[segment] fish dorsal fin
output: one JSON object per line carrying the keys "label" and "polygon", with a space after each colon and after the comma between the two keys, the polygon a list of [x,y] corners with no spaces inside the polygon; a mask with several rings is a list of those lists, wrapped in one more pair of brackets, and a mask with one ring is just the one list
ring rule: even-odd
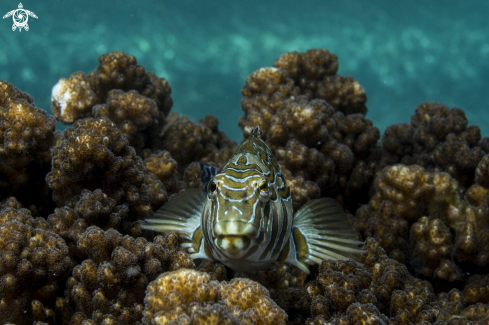
{"label": "fish dorsal fin", "polygon": [[252,128],[251,133],[251,135],[256,137],[260,139],[262,138],[262,132],[259,126],[255,126],[257,127]]}
{"label": "fish dorsal fin", "polygon": [[296,252],[295,261],[291,261],[289,256],[287,262],[294,264],[304,270],[308,265],[315,264],[320,264],[322,260],[331,259],[338,259],[345,260],[350,258],[354,258],[357,254],[364,252],[360,247],[364,244],[357,240],[355,235],[347,219],[342,207],[336,200],[329,198],[322,198],[307,202],[295,215],[293,220],[292,237],[294,241]]}
{"label": "fish dorsal fin", "polygon": [[201,173],[201,180],[204,185],[205,191],[207,191],[207,188],[208,184],[214,176],[218,173],[219,169],[204,163],[199,162],[198,164],[200,175]]}
{"label": "fish dorsal fin", "polygon": [[152,218],[146,219],[146,223],[142,228],[161,232],[168,233],[174,231],[181,237],[191,241],[194,232],[201,224],[201,216],[206,200],[206,193],[197,189],[188,189],[182,191],[175,195],[171,196],[169,201],[165,204],[154,214]]}

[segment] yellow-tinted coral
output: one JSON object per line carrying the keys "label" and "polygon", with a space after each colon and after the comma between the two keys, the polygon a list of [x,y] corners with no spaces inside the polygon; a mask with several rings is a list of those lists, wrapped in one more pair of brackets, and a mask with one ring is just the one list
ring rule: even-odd
{"label": "yellow-tinted coral", "polygon": [[138,65],[135,57],[121,52],[110,52],[99,57],[99,64],[95,71],[89,73],[88,77],[91,85],[99,99],[99,103],[103,102],[110,90],[117,89],[121,89],[122,91],[135,90],[144,96],[155,101],[159,109],[165,116],[168,115],[173,103],[170,96],[171,92],[171,88],[165,79],[156,77],[155,73],[146,72],[144,66]]}
{"label": "yellow-tinted coral", "polygon": [[384,201],[380,207],[379,211],[373,210],[370,206],[366,205],[362,206],[357,212],[357,217],[354,222],[355,224],[365,236],[365,238],[370,237],[374,238],[386,252],[389,257],[403,264],[408,264],[410,258],[408,248],[409,234],[409,230],[407,221],[403,219],[395,212],[394,205],[389,201]]}
{"label": "yellow-tinted coral", "polygon": [[424,214],[430,201],[433,196],[435,191],[435,187],[433,183],[433,176],[420,166],[415,166],[393,165],[385,168],[376,180],[375,187],[376,193],[371,199],[370,204],[374,209],[379,210],[383,200],[387,200],[393,203],[396,212],[403,218],[411,222],[415,221]]}
{"label": "yellow-tinted coral", "polygon": [[55,120],[44,111],[36,106],[33,99],[27,94],[22,92],[9,83],[0,80],[0,197],[14,196],[25,204],[41,204],[46,206],[41,212],[44,216],[50,207],[50,194],[44,179],[50,168],[50,148],[54,140]]}
{"label": "yellow-tinted coral", "polygon": [[474,175],[477,166],[488,150],[487,140],[481,138],[480,129],[476,126],[467,126],[468,122],[463,110],[456,108],[451,109],[447,106],[439,103],[423,103],[416,108],[415,113],[411,118],[411,123],[394,125],[387,128],[382,141],[384,157],[388,163],[402,163],[407,165],[418,164],[431,171],[437,170],[447,172],[463,186],[470,186],[474,181]]}
{"label": "yellow-tinted coral", "polygon": [[479,302],[484,303],[489,303],[489,277],[486,273],[486,275],[475,275],[470,277],[467,282],[463,290],[464,297],[465,301],[469,304],[474,304]]}
{"label": "yellow-tinted coral", "polygon": [[306,95],[310,98],[319,98],[324,99],[337,110],[347,114],[360,113],[364,114],[368,111],[365,105],[367,99],[364,88],[356,81],[350,77],[343,77],[336,74],[338,67],[337,56],[324,49],[312,49],[302,53],[293,52],[284,54],[275,61],[274,66],[287,71],[289,77],[293,79],[297,85],[301,88],[301,93]]}
{"label": "yellow-tinted coral", "polygon": [[80,236],[77,246],[80,251],[86,255],[86,259],[73,269],[73,276],[68,279],[67,286],[67,291],[74,314],[71,321],[78,325],[85,321],[91,321],[97,324],[108,322],[115,322],[115,324],[140,324],[142,315],[146,286],[162,272],[179,269],[183,267],[194,267],[191,258],[178,247],[179,242],[175,234],[171,234],[165,237],[157,236],[152,243],[142,238],[135,239],[128,236],[123,236],[112,228],[105,232],[99,228],[91,226]]}
{"label": "yellow-tinted coral", "polygon": [[295,139],[302,143],[308,147],[315,148],[325,141],[329,138],[328,131],[326,124],[329,117],[333,115],[334,111],[332,107],[326,102],[322,100],[316,100],[310,101],[304,96],[297,96],[285,101],[272,118],[269,125],[264,131],[272,151],[279,145],[285,145],[289,139]]}
{"label": "yellow-tinted coral", "polygon": [[240,118],[238,124],[243,130],[244,137],[247,138],[251,133],[252,128],[258,126],[266,135],[268,130],[271,120],[276,111],[282,106],[285,101],[292,96],[297,96],[300,90],[294,85],[294,81],[289,78],[285,70],[274,68],[261,68],[253,73],[247,78],[245,86],[242,89],[243,98],[241,104],[245,116]]}
{"label": "yellow-tinted coral", "polygon": [[126,92],[119,90],[111,90],[108,95],[105,103],[94,106],[92,110],[92,115],[94,118],[105,116],[117,125],[122,134],[127,138],[129,142],[136,150],[140,151],[145,147],[152,145],[145,142],[151,141],[152,133],[155,133],[159,125],[163,120],[159,121],[159,112],[155,102],[133,90]]}
{"label": "yellow-tinted coral", "polygon": [[417,276],[430,277],[437,279],[445,280],[452,283],[455,283],[462,280],[463,276],[461,270],[450,260],[453,253],[452,237],[449,229],[440,219],[434,219],[430,220],[424,216],[414,224],[411,229],[410,240],[412,247],[411,265],[414,269]]}
{"label": "yellow-tinted coral", "polygon": [[275,157],[279,163],[281,168],[291,171],[295,177],[302,177],[306,180],[310,180],[318,185],[320,189],[325,190],[326,188],[334,186],[337,180],[336,174],[334,174],[335,164],[331,159],[325,157],[322,153],[315,149],[310,149],[294,139],[288,141],[286,146],[277,148]]}
{"label": "yellow-tinted coral", "polygon": [[71,124],[78,119],[90,116],[92,107],[97,103],[96,97],[84,73],[80,72],[71,74],[68,79],[61,78],[53,88],[51,97],[52,105],[52,111],[55,118],[65,124]]}
{"label": "yellow-tinted coral", "polygon": [[114,123],[104,118],[93,119],[89,118],[76,122],[73,128],[66,129],[63,134],[63,138],[58,146],[53,148],[53,167],[46,180],[53,191],[53,198],[58,205],[62,206],[70,199],[79,194],[85,189],[93,191],[99,189],[118,204],[125,202],[129,205],[131,220],[142,219],[149,216],[152,212],[150,205],[151,196],[143,184],[145,168],[141,159],[135,153],[134,149],[128,145],[127,140],[116,127]]}
{"label": "yellow-tinted coral", "polygon": [[193,161],[212,162],[220,166],[224,164],[231,156],[236,146],[235,141],[230,141],[224,133],[218,131],[216,124],[209,125],[215,129],[208,128],[205,123],[195,123],[185,116],[180,117],[177,113],[171,113],[167,120],[167,123],[161,133],[156,148],[160,148],[169,151],[171,155],[177,162],[181,172]]}
{"label": "yellow-tinted coral", "polygon": [[287,183],[290,188],[292,200],[294,211],[296,211],[309,200],[319,198],[320,196],[320,190],[319,186],[315,183],[311,181],[306,180],[301,176],[294,177],[290,171],[285,169],[282,172]]}
{"label": "yellow-tinted coral", "polygon": [[27,209],[18,209],[3,205],[0,209],[0,319],[1,323],[13,323],[24,324],[29,323],[31,319],[38,319],[36,312],[41,302],[32,299],[36,297],[45,301],[50,301],[56,293],[49,289],[50,286],[55,288],[57,283],[64,281],[68,275],[71,262],[67,246],[62,238],[49,230],[47,222],[41,218],[34,219]]}
{"label": "yellow-tinted coral", "polygon": [[149,284],[146,295],[143,324],[168,324],[173,321],[189,324],[238,324],[243,322],[251,324],[285,324],[287,316],[269,297],[269,293],[263,286],[249,279],[237,278],[227,282],[220,282],[211,280],[209,274],[187,269],[181,269],[177,271],[162,274],[156,280]]}
{"label": "yellow-tinted coral", "polygon": [[322,261],[316,280],[307,284],[307,291],[311,301],[311,317],[307,319],[306,324],[320,324],[327,321],[342,324],[388,324],[393,322],[397,324],[417,324],[425,321],[429,323],[435,321],[438,313],[436,308],[432,306],[435,296],[429,283],[416,279],[410,275],[405,266],[386,257],[385,253],[373,239],[369,238],[366,242],[366,251],[360,259],[363,265],[359,265],[352,261]]}
{"label": "yellow-tinted coral", "polygon": [[113,121],[135,149],[139,155],[145,147],[151,148],[168,115],[173,103],[170,96],[171,88],[166,80],[158,77],[153,73],[145,71],[144,67],[138,65],[135,57],[121,52],[113,52],[100,56],[99,61],[99,66],[86,76],[80,72],[74,73],[67,79],[62,78],[52,89],[52,108],[55,118],[66,124],[73,124],[76,120],[86,117],[100,117],[104,116]]}
{"label": "yellow-tinted coral", "polygon": [[475,181],[481,186],[486,187],[484,188],[489,188],[489,155],[485,155],[483,159],[481,159],[475,171]]}
{"label": "yellow-tinted coral", "polygon": [[178,164],[172,157],[168,151],[157,151],[151,154],[146,158],[144,160],[144,164],[146,168],[149,173],[153,173],[163,184],[166,190],[170,195],[177,192],[181,189],[182,185],[180,184],[178,172]]}

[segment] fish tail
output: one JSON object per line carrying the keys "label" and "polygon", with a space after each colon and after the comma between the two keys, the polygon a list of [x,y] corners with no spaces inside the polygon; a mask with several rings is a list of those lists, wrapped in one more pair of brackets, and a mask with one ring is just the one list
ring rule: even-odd
{"label": "fish tail", "polygon": [[360,247],[364,244],[357,240],[355,234],[352,230],[341,205],[336,200],[329,198],[322,198],[320,199],[312,200],[307,203],[295,214],[293,222],[291,241],[290,245],[294,244],[295,249],[291,249],[286,261],[295,265],[305,272],[309,274],[308,265],[316,264],[320,264],[322,260],[331,259],[338,259],[343,260],[354,258],[365,251]]}

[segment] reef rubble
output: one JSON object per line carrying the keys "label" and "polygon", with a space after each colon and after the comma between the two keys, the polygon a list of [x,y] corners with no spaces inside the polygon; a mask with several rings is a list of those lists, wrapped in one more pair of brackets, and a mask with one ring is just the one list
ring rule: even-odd
{"label": "reef rubble", "polygon": [[[173,112],[170,83],[139,65],[135,57],[117,51],[100,56],[98,68],[87,74],[76,72],[58,82],[52,92],[52,117],[35,105],[34,99],[5,80],[0,82],[0,324],[250,324],[489,324],[489,138],[481,136],[479,126],[469,126],[463,110],[438,103],[422,103],[416,108],[410,122],[390,126],[382,134],[367,117],[366,90],[353,78],[338,75],[338,57],[324,49],[282,54],[272,66],[259,69],[246,78],[241,105],[244,115],[237,121],[246,139],[254,126],[260,126],[265,141],[272,150],[290,186],[295,210],[312,198],[333,197],[343,205],[359,240],[365,241],[365,251],[356,262],[328,260],[312,268],[310,276],[289,265],[277,263],[275,269],[239,275],[217,262],[192,260],[182,247],[176,233],[161,235],[142,229],[142,222],[183,188],[203,188],[198,162],[218,167],[229,159],[238,145],[218,129],[218,118],[209,115],[197,122]],[[72,126],[63,131],[55,131],[56,120]]]}

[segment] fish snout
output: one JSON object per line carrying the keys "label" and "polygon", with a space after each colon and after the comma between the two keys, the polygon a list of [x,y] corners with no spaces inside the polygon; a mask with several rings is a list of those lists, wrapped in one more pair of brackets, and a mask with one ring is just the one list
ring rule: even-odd
{"label": "fish snout", "polygon": [[234,221],[224,221],[216,224],[214,228],[214,236],[215,234],[214,242],[220,250],[230,257],[234,258],[238,258],[245,254],[249,248],[251,248],[256,243],[256,239],[258,236],[258,229],[253,224],[249,223]]}

